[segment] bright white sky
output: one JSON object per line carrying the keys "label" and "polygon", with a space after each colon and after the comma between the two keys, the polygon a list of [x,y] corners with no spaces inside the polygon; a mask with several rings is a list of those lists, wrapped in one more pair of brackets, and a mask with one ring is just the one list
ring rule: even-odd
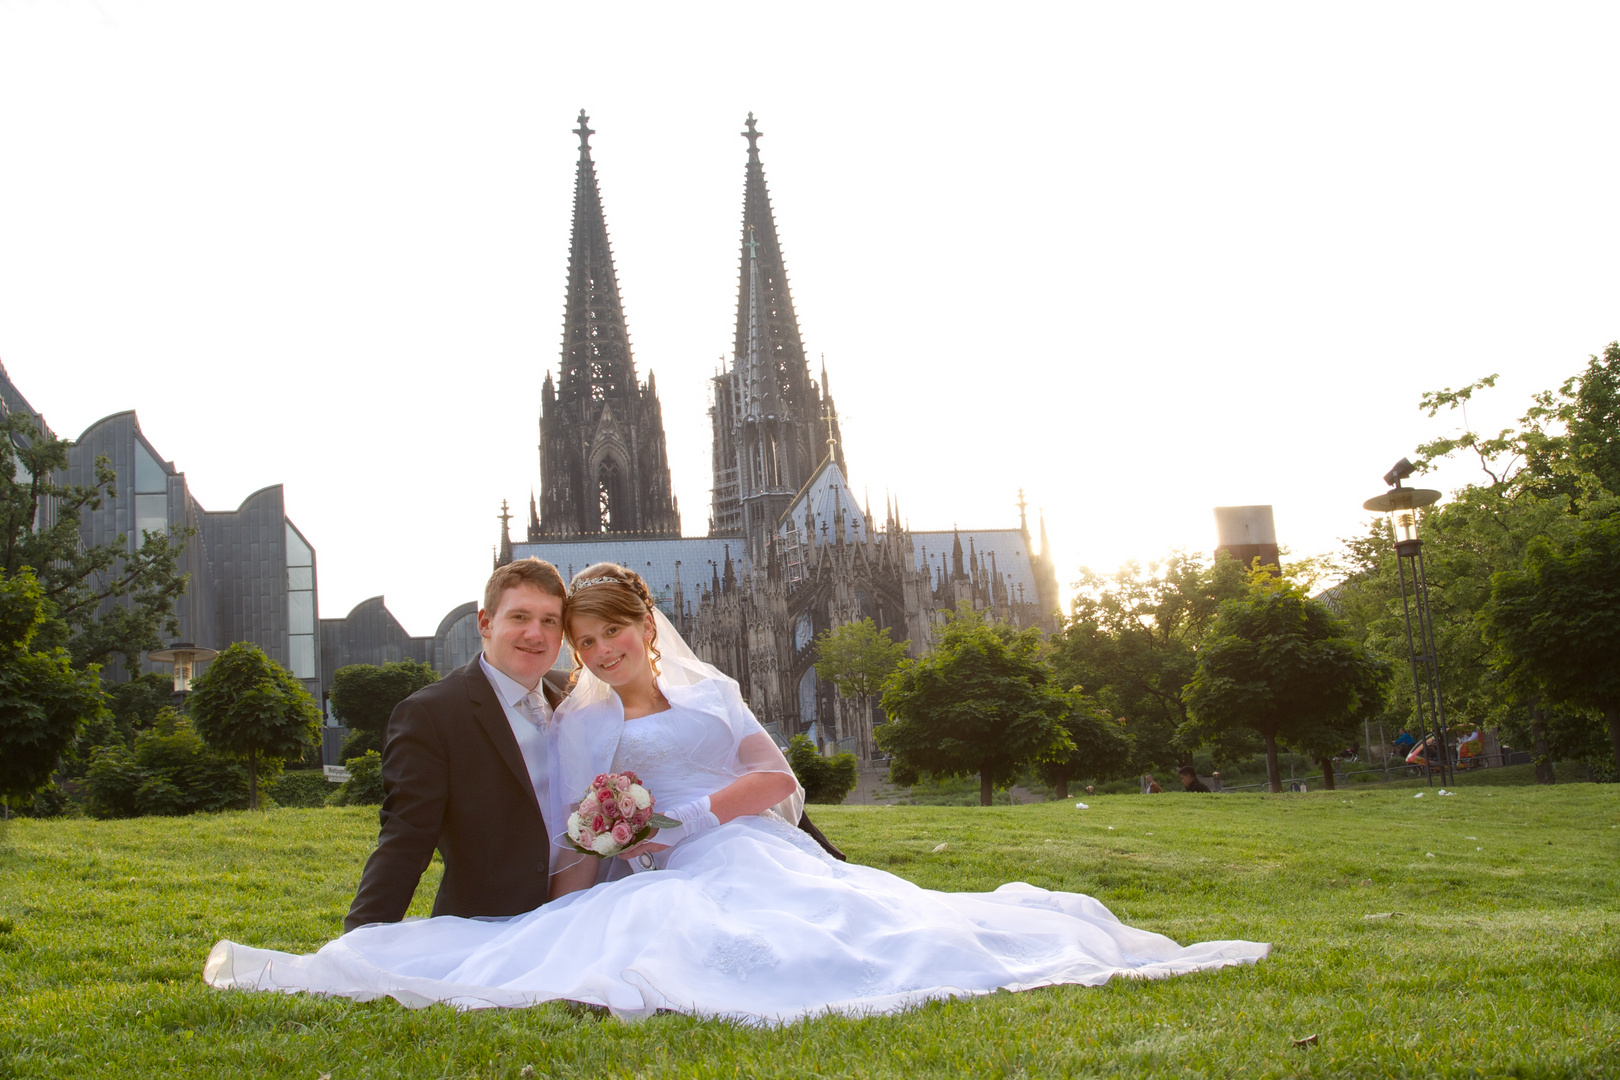
{"label": "bright white sky", "polygon": [[343,2],[0,2],[0,362],[58,431],[71,437],[104,415],[131,408],[207,509],[229,510],[262,485],[284,483],[289,514],[318,548],[322,615],[338,616],[378,592],[416,635],[482,586],[503,497],[522,510],[537,479],[537,405],[543,373],[557,367],[579,108],[587,110],[640,373],[657,372],[685,531],[706,531],[711,463],[704,379],[731,345],[745,152],[741,121],[754,111],[807,350],[826,356],[855,486],[896,493],[914,528],[1010,526],[1019,486],[1046,513],[1060,575],[1214,543],[1213,506],[1270,502],[1283,543],[1307,555],[1359,530],[1388,465],[1441,428],[1416,410],[1419,393],[1501,371],[1501,387],[1472,413],[1476,423],[1503,423],[1620,334],[1620,95],[1613,82],[1620,4],[1367,4],[740,5]]}

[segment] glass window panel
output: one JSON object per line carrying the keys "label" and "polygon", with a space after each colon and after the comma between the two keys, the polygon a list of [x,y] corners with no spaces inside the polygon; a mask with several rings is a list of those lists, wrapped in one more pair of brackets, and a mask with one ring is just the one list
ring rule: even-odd
{"label": "glass window panel", "polygon": [[817,673],[813,668],[806,671],[801,678],[798,691],[799,701],[800,721],[807,723],[813,721],[817,718]]}
{"label": "glass window panel", "polygon": [[142,530],[162,533],[168,529],[168,517],[167,496],[163,494],[143,494],[135,496],[135,529],[134,540],[139,546]]}
{"label": "glass window panel", "polygon": [[289,612],[289,631],[294,634],[306,634],[313,633],[315,626],[315,608],[313,592],[307,591],[288,592]]}
{"label": "glass window panel", "polygon": [[288,587],[292,590],[309,590],[313,588],[313,569],[309,567],[295,567],[288,567]]}
{"label": "glass window panel", "polygon": [[167,474],[161,465],[138,439],[135,444],[135,491],[149,493],[167,491]]}
{"label": "glass window panel", "polygon": [[290,524],[286,528],[287,566],[313,566],[313,551],[298,534]]}
{"label": "glass window panel", "polygon": [[292,635],[289,640],[290,648],[291,670],[295,677],[302,679],[312,679],[316,677],[314,639],[312,633],[302,635]]}

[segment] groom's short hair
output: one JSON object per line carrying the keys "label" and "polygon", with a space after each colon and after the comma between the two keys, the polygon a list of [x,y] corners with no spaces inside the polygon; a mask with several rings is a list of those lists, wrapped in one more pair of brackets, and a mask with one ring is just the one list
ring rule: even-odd
{"label": "groom's short hair", "polygon": [[500,600],[506,591],[523,584],[529,584],[560,599],[566,599],[566,587],[557,569],[550,563],[532,556],[499,566],[489,578],[484,591],[483,608],[492,615],[497,611]]}

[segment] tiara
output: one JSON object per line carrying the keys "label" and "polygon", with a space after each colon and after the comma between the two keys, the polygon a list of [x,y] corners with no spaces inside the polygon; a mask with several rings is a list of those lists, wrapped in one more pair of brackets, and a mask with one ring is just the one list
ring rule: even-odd
{"label": "tiara", "polygon": [[586,579],[574,584],[571,591],[576,593],[581,589],[594,585],[611,583],[629,586],[629,582],[619,578],[610,576],[601,576]]}

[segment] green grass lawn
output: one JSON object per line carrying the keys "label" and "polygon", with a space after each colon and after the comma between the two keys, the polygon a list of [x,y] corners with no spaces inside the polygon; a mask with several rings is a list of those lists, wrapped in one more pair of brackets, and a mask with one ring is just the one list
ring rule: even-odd
{"label": "green grass lawn", "polygon": [[[425,1077],[611,1076],[922,1075],[1615,1076],[1620,1068],[1620,785],[1466,787],[1454,797],[1394,788],[1270,796],[1095,796],[1084,812],[1069,802],[1013,807],[817,807],[817,821],[853,858],[941,890],[985,890],[1014,879],[1096,895],[1127,921],[1180,939],[1246,938],[1273,942],[1273,956],[1255,967],[1089,989],[1069,987],[943,1003],[875,1020],[820,1019],[764,1031],[671,1015],[629,1025],[561,1005],[470,1013],[208,989],[199,980],[203,957],[218,937],[297,952],[312,950],[336,934],[376,828],[372,809],[291,810],[135,821],[12,820],[0,836],[0,1077]],[[414,909],[423,914],[435,882],[426,881]]]}

